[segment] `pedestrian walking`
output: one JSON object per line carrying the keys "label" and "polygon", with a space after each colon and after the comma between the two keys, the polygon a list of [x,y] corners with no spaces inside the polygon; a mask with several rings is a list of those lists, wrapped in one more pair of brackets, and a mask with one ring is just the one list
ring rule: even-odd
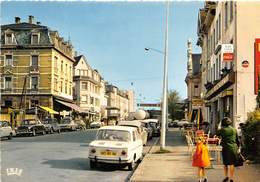
{"label": "pedestrian walking", "polygon": [[192,166],[197,167],[198,167],[198,181],[201,182],[207,182],[207,178],[205,174],[205,167],[209,166],[210,165],[210,161],[208,149],[204,142],[206,142],[204,137],[199,137],[197,142],[196,145],[196,150],[193,156]]}
{"label": "pedestrian walking", "polygon": [[225,180],[224,178],[223,182],[234,182],[233,178],[234,174],[234,166],[238,158],[238,153],[239,143],[238,134],[236,130],[236,129],[231,126],[232,122],[230,118],[226,117],[222,119],[221,124],[221,128],[222,129],[218,130],[217,135],[221,138],[222,152],[222,157],[224,166],[224,170]]}

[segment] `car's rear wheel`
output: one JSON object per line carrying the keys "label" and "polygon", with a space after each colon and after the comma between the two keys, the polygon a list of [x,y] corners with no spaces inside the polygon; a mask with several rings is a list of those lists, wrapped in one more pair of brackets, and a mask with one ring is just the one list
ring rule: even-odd
{"label": "car's rear wheel", "polygon": [[8,137],[9,140],[11,140],[13,135],[11,132],[10,135]]}
{"label": "car's rear wheel", "polygon": [[45,135],[46,133],[46,131],[44,129],[42,132],[42,135]]}
{"label": "car's rear wheel", "polygon": [[50,130],[50,134],[53,134],[54,132],[52,127]]}
{"label": "car's rear wheel", "polygon": [[90,160],[89,164],[90,162],[90,168],[92,169],[96,167],[97,165],[97,163],[93,161]]}
{"label": "car's rear wheel", "polygon": [[135,164],[134,160],[134,158],[131,163],[128,164],[128,170],[131,171],[132,171],[134,167],[134,162]]}
{"label": "car's rear wheel", "polygon": [[34,129],[32,132],[32,136],[36,136],[36,131]]}

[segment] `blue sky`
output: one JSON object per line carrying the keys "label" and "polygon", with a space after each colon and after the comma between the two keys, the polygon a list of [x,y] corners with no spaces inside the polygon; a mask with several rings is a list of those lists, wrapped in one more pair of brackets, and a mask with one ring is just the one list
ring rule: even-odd
{"label": "blue sky", "polygon": [[[162,94],[163,64],[163,55],[154,51],[147,52],[143,51],[145,47],[150,47],[164,51],[165,11],[165,3],[161,2],[56,2],[11,2],[1,2],[1,24],[9,24],[14,22],[14,17],[19,16],[22,22],[28,21],[28,15],[33,15],[36,20],[49,27],[53,30],[58,30],[59,34],[67,40],[69,36],[76,51],[80,54],[84,54],[90,65],[101,73],[105,80],[123,89],[132,89],[136,92],[137,102],[155,102],[159,100]],[[169,36],[169,89],[176,89],[180,94],[182,98],[186,98],[186,85],[184,81],[186,75],[187,45],[187,39],[191,38],[193,42],[193,52],[196,53],[201,51],[196,45],[197,36],[196,38],[198,10],[203,6],[203,2],[171,2],[170,13]]]}

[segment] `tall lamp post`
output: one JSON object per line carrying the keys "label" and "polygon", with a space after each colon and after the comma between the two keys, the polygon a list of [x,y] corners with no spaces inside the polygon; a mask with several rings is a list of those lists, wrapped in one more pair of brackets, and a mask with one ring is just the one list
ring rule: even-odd
{"label": "tall lamp post", "polygon": [[168,27],[169,11],[169,7],[170,3],[171,2],[167,1],[166,12],[166,20],[165,39],[165,43],[164,52],[161,51],[153,48],[145,48],[145,51],[153,50],[154,51],[160,53],[164,55],[164,69],[163,86],[163,90],[162,109],[162,117],[161,130],[160,145],[160,149],[165,149],[166,128],[166,123],[168,118],[167,105],[167,101],[168,95],[167,97],[168,91],[167,92],[168,88]]}

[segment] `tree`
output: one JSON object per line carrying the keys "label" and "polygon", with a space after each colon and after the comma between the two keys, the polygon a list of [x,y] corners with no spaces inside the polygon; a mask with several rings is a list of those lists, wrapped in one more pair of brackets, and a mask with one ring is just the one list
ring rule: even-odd
{"label": "tree", "polygon": [[168,113],[170,114],[170,118],[173,120],[177,119],[179,120],[184,118],[184,105],[185,104],[181,103],[181,99],[178,92],[175,90],[170,90],[168,93]]}

